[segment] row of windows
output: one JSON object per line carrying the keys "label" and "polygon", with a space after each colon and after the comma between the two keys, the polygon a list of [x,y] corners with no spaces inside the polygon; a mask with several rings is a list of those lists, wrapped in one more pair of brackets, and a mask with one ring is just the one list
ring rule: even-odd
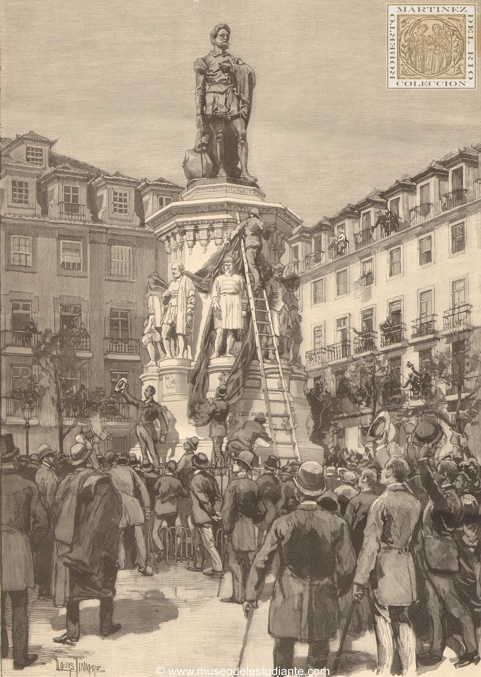
{"label": "row of windows", "polygon": [[[418,261],[420,266],[431,264],[433,260],[433,235],[428,235],[418,239]],[[456,254],[466,250],[465,223],[451,225],[451,253]],[[402,249],[400,245],[388,251],[388,277],[394,277],[402,273]],[[374,284],[374,263],[372,258],[361,261],[361,274],[359,282],[364,286],[368,286]],[[336,297],[343,296],[349,293],[348,269],[344,269],[336,273]],[[322,278],[312,282],[312,306],[325,301],[325,282]]]}
{"label": "row of windows", "polygon": [[[32,375],[32,367],[23,365],[12,365],[10,367],[10,373],[11,393],[19,388],[23,389],[28,387]],[[128,379],[130,375],[128,371],[121,371],[113,370],[109,372],[110,391],[113,392],[113,389],[121,377]],[[72,370],[67,379],[70,385],[70,389],[75,391],[78,389],[81,378],[80,373],[74,370]]]}
{"label": "row of windows", "polygon": [[[78,213],[79,207],[79,186],[64,185],[63,190],[63,199],[64,211],[68,213]],[[12,204],[29,205],[29,182],[13,179],[12,182]],[[113,190],[112,211],[118,214],[129,214],[129,192]],[[172,202],[172,198],[165,196],[157,196],[158,204],[158,209],[161,209]]]}
{"label": "row of windows", "polygon": [[[427,289],[418,292],[418,316],[417,320],[432,318],[434,314],[434,289]],[[451,309],[459,308],[465,305],[467,301],[467,282],[465,277],[451,282]],[[364,334],[376,331],[375,318],[375,306],[360,310],[360,333]],[[387,317],[391,326],[395,327],[403,324],[403,311],[401,298],[388,302]],[[348,340],[349,326],[349,316],[347,315],[336,319],[336,342],[345,344]],[[322,324],[314,326],[313,333],[313,348],[318,349],[324,347],[324,330]]]}
{"label": "row of windows", "polygon": [[[32,302],[24,300],[11,301],[11,330],[19,332],[35,330],[36,328],[33,322],[32,311]],[[130,339],[130,311],[125,309],[111,308],[109,316],[109,338],[116,339]],[[82,318],[82,308],[80,304],[60,304],[59,323],[61,330],[66,331],[73,331],[83,329],[84,325]]]}
{"label": "row of windows", "polygon": [[[113,277],[124,278],[132,278],[132,247],[113,245],[110,248],[110,274]],[[84,270],[82,246],[82,242],[78,240],[65,240],[60,240],[60,267],[65,270],[71,270],[80,271]],[[24,236],[11,235],[11,253],[10,262],[12,266],[32,267],[33,263],[33,238]]]}

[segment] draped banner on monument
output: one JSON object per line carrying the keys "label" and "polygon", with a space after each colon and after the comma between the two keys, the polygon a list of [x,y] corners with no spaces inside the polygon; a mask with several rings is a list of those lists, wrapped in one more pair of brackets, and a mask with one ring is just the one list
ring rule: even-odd
{"label": "draped banner on monument", "polygon": [[[214,313],[210,307],[199,348],[197,360],[192,370],[188,406],[188,416],[198,426],[206,425],[209,421],[207,414],[210,405],[206,399],[208,388],[208,367],[214,348],[215,335],[214,328]],[[241,398],[252,361],[256,354],[256,347],[252,319],[250,313],[246,318],[245,328],[240,350],[235,359],[233,366],[226,383],[227,391],[227,401],[232,405]],[[204,266],[194,274],[186,272],[201,293],[210,293],[215,278],[222,273],[222,267],[225,256],[229,255],[233,257],[234,269],[238,271],[243,271],[243,265],[241,251],[242,230],[225,244],[220,250],[213,254]],[[262,271],[264,281],[271,276],[271,270],[261,253],[258,258],[258,264]]]}

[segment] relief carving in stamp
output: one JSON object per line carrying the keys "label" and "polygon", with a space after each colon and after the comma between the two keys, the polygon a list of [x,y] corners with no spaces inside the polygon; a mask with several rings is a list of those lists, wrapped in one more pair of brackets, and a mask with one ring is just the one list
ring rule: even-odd
{"label": "relief carving in stamp", "polygon": [[410,88],[471,88],[476,88],[475,57],[475,5],[388,5],[388,88]]}

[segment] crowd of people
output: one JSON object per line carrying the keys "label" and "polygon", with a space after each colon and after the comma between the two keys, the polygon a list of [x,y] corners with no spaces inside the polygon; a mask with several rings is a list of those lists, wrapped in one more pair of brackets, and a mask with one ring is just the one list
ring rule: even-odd
{"label": "crowd of people", "polygon": [[[348,617],[353,618],[351,632],[358,635],[374,627],[377,639],[379,672],[388,674],[398,660],[405,675],[421,666],[440,664],[447,645],[457,653],[456,668],[478,664],[481,620],[481,469],[475,457],[439,452],[444,431],[434,423],[423,421],[414,430],[411,453],[392,457],[380,468],[371,455],[361,463],[337,468],[334,481],[327,468],[315,461],[281,463],[279,458],[271,454],[261,463],[248,436],[239,435],[229,447],[228,468],[215,472],[197,437],[187,438],[180,461],[170,460],[160,469],[134,455],[109,452],[92,465],[92,449],[79,438],[67,454],[58,454],[45,443],[29,458],[20,455],[11,434],[2,435],[2,658],[8,655],[5,609],[7,592],[11,601],[14,668],[23,669],[38,658],[28,652],[27,591],[37,585],[39,595],[66,609],[66,631],[52,641],[73,646],[80,638],[79,603],[86,599],[100,599],[100,634],[107,637],[121,630],[114,618],[116,573],[130,562],[142,576],[154,576],[158,564],[179,547],[179,533],[190,535],[192,558],[187,561],[187,570],[220,579],[228,569],[232,576],[232,594],[221,602],[242,605],[247,616],[255,609],[267,574],[272,571],[276,578],[269,619],[269,633],[275,638],[274,665],[290,671],[296,641],[309,643],[308,667],[326,667],[330,642]],[[251,422],[253,436],[268,436],[260,421]],[[352,604],[355,613],[346,614]]]}

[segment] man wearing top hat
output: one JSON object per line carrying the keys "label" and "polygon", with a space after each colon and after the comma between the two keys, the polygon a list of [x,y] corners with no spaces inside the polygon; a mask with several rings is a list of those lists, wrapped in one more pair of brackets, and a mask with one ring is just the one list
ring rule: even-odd
{"label": "man wearing top hat", "polygon": [[194,566],[188,569],[201,571],[203,569],[204,549],[209,553],[212,563],[212,569],[205,570],[203,573],[208,576],[222,576],[222,560],[215,546],[212,522],[221,520],[221,515],[216,509],[215,504],[221,497],[216,479],[209,471],[210,465],[208,457],[203,453],[194,454],[192,462],[194,473],[190,486],[190,493],[192,501],[192,522],[195,528],[194,536],[195,554],[195,561]]}
{"label": "man wearing top hat", "polygon": [[268,632],[275,639],[274,658],[274,668],[292,671],[295,642],[308,643],[308,669],[325,669],[329,651],[329,640],[334,638],[339,628],[339,607],[338,598],[350,589],[355,568],[355,556],[347,525],[341,517],[323,510],[316,502],[326,487],[322,466],[313,460],[301,464],[296,482],[300,503],[296,510],[275,520],[252,564],[247,582],[246,599],[243,611],[248,615],[252,606],[256,606],[266,577],[277,553],[280,561],[270,605]]}
{"label": "man wearing top hat", "polygon": [[160,466],[161,462],[156,447],[157,442],[161,443],[165,441],[168,430],[168,422],[162,406],[154,400],[154,396],[157,392],[153,386],[147,386],[144,391],[145,400],[139,400],[131,395],[128,391],[128,385],[126,379],[120,379],[114,389],[121,394],[126,402],[134,406],[138,409],[138,420],[135,427],[136,435],[140,445],[143,460],[152,460],[155,466]]}
{"label": "man wearing top hat", "polygon": [[258,530],[258,545],[261,545],[266,534],[277,516],[278,506],[282,493],[280,481],[276,474],[280,466],[279,458],[270,454],[264,463],[264,471],[255,480],[258,487],[259,496],[266,508],[266,514],[263,520],[257,524]]}
{"label": "man wearing top hat", "polygon": [[406,460],[398,456],[390,459],[382,470],[380,482],[386,486],[386,491],[372,503],[364,532],[364,541],[358,558],[353,594],[356,599],[361,600],[369,584],[373,582],[374,616],[378,649],[378,672],[389,674],[392,668],[394,657],[394,643],[396,643],[402,666],[402,674],[410,674],[416,670],[416,639],[408,613],[411,604],[418,599],[415,568],[411,550],[411,544],[421,516],[421,504],[405,483],[410,471]]}
{"label": "man wearing top hat", "polygon": [[55,452],[50,448],[48,444],[41,444],[38,450],[40,464],[35,477],[35,481],[40,493],[41,499],[49,518],[49,528],[44,537],[35,554],[35,569],[36,579],[39,589],[39,597],[49,597],[51,592],[52,559],[53,553],[53,543],[52,520],[54,501],[58,483],[58,479],[54,469],[55,457]]}
{"label": "man wearing top hat", "polygon": [[255,525],[265,517],[266,509],[259,497],[259,491],[256,482],[249,478],[248,473],[257,462],[257,457],[251,450],[243,449],[233,459],[233,471],[235,478],[227,487],[224,497],[221,511],[224,529],[227,563],[232,575],[233,590],[231,597],[222,599],[222,602],[242,604],[245,600],[245,589],[248,573],[257,548]]}
{"label": "man wearing top hat", "polygon": [[80,602],[89,599],[100,599],[100,634],[105,637],[117,632],[121,624],[114,624],[112,619],[117,569],[119,526],[122,515],[122,500],[114,486],[110,475],[87,465],[92,451],[79,442],[70,449],[70,463],[73,471],[60,482],[56,494],[53,515],[55,545],[54,550],[53,592],[54,606],[66,607],[66,631],[52,641],[60,644],[73,645],[80,639],[80,621],[79,608]]}
{"label": "man wearing top hat", "polygon": [[37,486],[16,473],[15,464],[19,451],[15,446],[12,434],[0,435],[2,494],[2,601],[1,617],[2,627],[2,659],[7,658],[9,649],[5,612],[7,595],[11,598],[12,616],[13,664],[14,669],[23,669],[36,661],[37,655],[28,653],[28,619],[27,615],[28,595],[28,588],[34,588],[34,570],[32,554],[32,546],[29,537],[33,540],[43,536],[48,526],[48,517],[42,504]]}
{"label": "man wearing top hat", "polygon": [[217,388],[215,397],[211,404],[208,414],[210,422],[209,436],[212,440],[212,461],[213,465],[220,466],[224,465],[223,448],[224,439],[227,435],[227,427],[226,423],[230,409],[229,405],[226,401],[227,388],[225,385],[221,385]]}

